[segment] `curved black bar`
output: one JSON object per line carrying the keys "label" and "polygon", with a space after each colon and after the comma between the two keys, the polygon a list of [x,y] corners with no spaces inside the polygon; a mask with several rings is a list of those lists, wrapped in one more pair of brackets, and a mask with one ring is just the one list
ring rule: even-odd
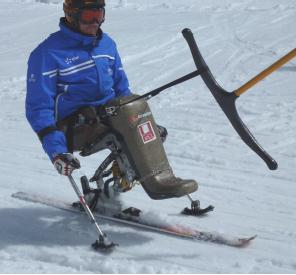
{"label": "curved black bar", "polygon": [[241,119],[236,109],[235,102],[237,96],[232,91],[231,93],[227,92],[217,83],[215,79],[202,56],[197,46],[196,42],[192,33],[190,29],[187,28],[182,31],[182,33],[188,44],[192,54],[197,69],[201,72],[201,76],[203,80],[209,89],[223,111],[231,123],[233,127],[237,132],[242,139],[267,165],[270,170],[276,170],[278,166],[277,162],[261,147],[255,138]]}
{"label": "curved black bar", "polygon": [[120,107],[128,104],[143,98],[147,100],[157,95],[161,92],[169,88],[186,81],[191,79],[195,77],[200,75],[202,73],[198,70],[196,70],[186,75],[168,83],[149,92],[148,92],[141,96],[135,98],[131,100],[121,104],[118,106]]}

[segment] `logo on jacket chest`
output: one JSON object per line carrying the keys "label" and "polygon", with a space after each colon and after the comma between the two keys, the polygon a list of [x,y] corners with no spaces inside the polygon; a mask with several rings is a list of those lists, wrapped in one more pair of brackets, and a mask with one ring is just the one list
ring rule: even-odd
{"label": "logo on jacket chest", "polygon": [[73,57],[68,57],[64,59],[64,60],[67,65],[71,64],[76,61],[79,60],[79,56],[75,56]]}

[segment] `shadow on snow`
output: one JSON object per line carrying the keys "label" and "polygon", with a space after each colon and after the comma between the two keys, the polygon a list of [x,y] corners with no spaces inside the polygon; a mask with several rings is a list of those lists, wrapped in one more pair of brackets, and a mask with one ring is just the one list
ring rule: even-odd
{"label": "shadow on snow", "polygon": [[[96,232],[94,227],[89,221],[87,216],[68,213],[57,209],[49,209],[41,207],[26,207],[24,208],[1,208],[0,213],[1,226],[0,229],[0,249],[10,246],[18,245],[49,246],[74,246],[89,245],[94,242],[97,238]],[[119,243],[121,247],[125,247],[143,244],[152,240],[145,236],[145,232],[137,232],[133,229],[125,227],[109,222],[98,220],[99,225],[102,225],[102,229],[112,241]],[[111,226],[115,228],[110,230]]]}

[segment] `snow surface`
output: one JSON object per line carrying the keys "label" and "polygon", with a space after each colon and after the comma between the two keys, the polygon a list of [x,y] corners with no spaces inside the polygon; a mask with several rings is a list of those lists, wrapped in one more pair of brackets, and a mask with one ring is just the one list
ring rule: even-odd
{"label": "snow surface", "polygon": [[[244,145],[201,80],[195,79],[170,89],[150,101],[157,122],[167,127],[169,134],[165,147],[172,166],[178,176],[196,179],[200,185],[197,195],[203,205],[212,204],[216,206],[215,211],[205,218],[186,217],[178,215],[179,211],[188,204],[186,198],[158,201],[151,201],[140,186],[122,197],[126,202],[149,211],[163,212],[164,218],[202,229],[243,236],[258,234],[258,238],[248,248],[238,249],[220,245],[185,240],[133,229],[108,222],[101,222],[102,228],[120,247],[110,256],[98,254],[91,250],[90,245],[96,237],[95,233],[87,218],[44,206],[28,203],[11,198],[11,194],[17,191],[33,192],[71,201],[77,199],[66,178],[57,175],[25,118],[24,111],[26,64],[29,52],[58,27],[58,20],[62,13],[62,1],[0,0],[0,147],[1,199],[0,218],[0,272],[5,273],[280,273],[296,273],[296,189],[295,185],[296,177],[296,113],[295,86],[296,60],[292,61],[242,96],[237,102],[238,111],[260,143],[279,163],[278,171],[270,171],[258,157]],[[189,49],[180,32],[185,26],[192,29],[201,51],[218,81],[226,89],[231,91],[239,87],[257,73],[294,48],[296,43],[296,0],[242,0],[238,1],[222,0],[188,0],[184,1],[136,0],[116,1],[109,0],[107,7],[107,19],[103,27],[117,42],[133,91],[141,94],[194,70],[194,66]],[[85,171],[90,176],[106,154],[104,153],[81,160]]]}

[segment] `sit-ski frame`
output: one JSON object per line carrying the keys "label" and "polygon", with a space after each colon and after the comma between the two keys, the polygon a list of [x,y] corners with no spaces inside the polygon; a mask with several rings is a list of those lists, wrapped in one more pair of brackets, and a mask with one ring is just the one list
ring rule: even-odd
{"label": "sit-ski frame", "polygon": [[[263,71],[249,81],[238,89],[232,92],[227,92],[217,83],[199,50],[193,35],[190,29],[187,28],[182,31],[182,33],[188,44],[192,54],[197,70],[156,89],[134,99],[119,105],[106,108],[105,113],[106,116],[115,115],[118,108],[141,98],[145,98],[147,100],[168,88],[197,76],[200,75],[214,97],[234,128],[242,139],[267,165],[269,169],[276,170],[278,166],[277,162],[261,147],[247,127],[241,119],[236,109],[235,100],[242,94],[261,80],[286,63],[296,56],[296,48],[295,48],[283,57]],[[84,195],[79,190],[72,176],[68,177],[81,203],[93,224],[95,225],[98,236],[98,240],[92,245],[96,250],[105,251],[111,251],[117,245],[109,241],[98,225],[91,211],[85,201]],[[200,210],[198,202],[193,200],[189,194],[188,197],[191,202],[191,209],[186,208],[188,210],[187,214],[191,214],[189,211]],[[208,211],[213,210],[209,208]]]}

